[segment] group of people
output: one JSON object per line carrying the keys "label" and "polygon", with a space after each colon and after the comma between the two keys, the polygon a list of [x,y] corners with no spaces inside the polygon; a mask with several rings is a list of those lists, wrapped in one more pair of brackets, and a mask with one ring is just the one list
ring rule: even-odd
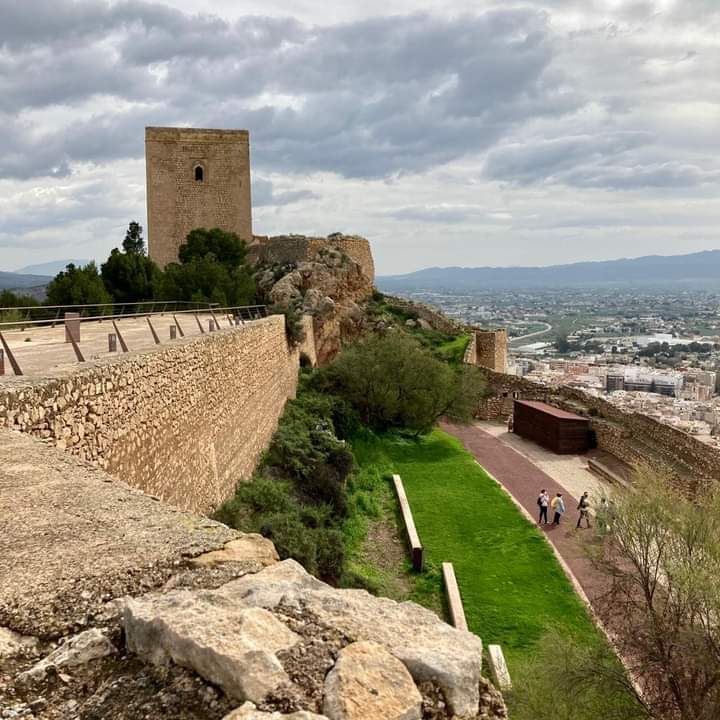
{"label": "group of people", "polygon": [[[566,511],[565,501],[562,493],[558,492],[552,499],[546,489],[542,489],[537,499],[537,504],[539,508],[539,518],[538,525],[548,524],[548,508],[552,509],[554,514],[552,525],[559,526],[562,518]],[[590,505],[588,492],[584,492],[579,501],[577,509],[579,512],[576,528],[580,528],[582,520],[585,520],[587,528],[591,527],[589,513]]]}

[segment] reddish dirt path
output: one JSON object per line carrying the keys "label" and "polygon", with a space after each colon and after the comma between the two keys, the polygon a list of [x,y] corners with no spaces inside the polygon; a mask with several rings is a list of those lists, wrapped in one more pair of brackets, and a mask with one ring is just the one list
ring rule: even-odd
{"label": "reddish dirt path", "polygon": [[[458,438],[477,460],[529,513],[537,522],[538,516],[537,498],[541,489],[546,488],[552,498],[558,492],[562,492],[567,511],[563,517],[559,528],[548,524],[542,528],[548,538],[568,566],[591,603],[602,591],[602,582],[593,568],[583,546],[594,537],[594,532],[583,527],[580,531],[575,529],[579,513],[576,509],[579,502],[554,480],[522,455],[490,434],[475,426],[461,426],[442,422],[441,429]],[[552,511],[549,507],[548,515],[552,523]]]}

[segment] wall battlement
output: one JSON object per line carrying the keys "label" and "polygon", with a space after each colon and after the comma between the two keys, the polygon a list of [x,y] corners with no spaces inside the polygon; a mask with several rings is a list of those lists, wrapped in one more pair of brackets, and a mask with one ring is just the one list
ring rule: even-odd
{"label": "wall battlement", "polygon": [[363,273],[373,285],[375,276],[375,268],[369,241],[363,237],[336,233],[325,238],[300,235],[264,236],[254,236],[253,243],[249,249],[249,258],[253,263],[278,264],[296,264],[313,260],[321,249],[337,248],[360,265]]}
{"label": "wall battlement", "polygon": [[315,359],[312,319],[305,318],[306,341],[298,350],[288,350],[283,316],[273,316],[235,328],[187,339],[146,352],[131,353],[79,366],[77,370],[60,378],[10,379],[0,388],[0,425],[24,432],[70,452],[134,486],[186,510],[208,512],[231,495],[237,482],[250,476],[270,440],[286,402],[296,391],[300,351]]}

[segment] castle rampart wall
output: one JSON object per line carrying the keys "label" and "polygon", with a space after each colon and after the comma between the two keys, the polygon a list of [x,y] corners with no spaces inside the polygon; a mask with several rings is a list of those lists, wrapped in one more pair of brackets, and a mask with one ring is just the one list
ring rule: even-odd
{"label": "castle rampart wall", "polygon": [[184,509],[206,513],[231,495],[237,482],[250,476],[270,440],[286,402],[296,391],[300,351],[315,358],[311,318],[305,318],[306,339],[304,345],[292,351],[287,348],[283,316],[273,316],[238,327],[184,340],[147,352],[132,353],[79,366],[78,370],[61,378],[7,379],[0,388],[0,425],[30,434],[94,464],[130,484]]}
{"label": "castle rampart wall", "polygon": [[632,466],[646,466],[666,476],[684,491],[693,493],[701,482],[708,480],[720,480],[720,451],[686,433],[640,413],[624,411],[605,400],[571,387],[547,387],[516,376],[494,372],[481,368],[487,379],[491,395],[480,403],[477,415],[484,419],[506,419],[512,411],[513,398],[540,400],[561,408],[590,417],[590,428],[595,431],[599,448],[608,451]]}

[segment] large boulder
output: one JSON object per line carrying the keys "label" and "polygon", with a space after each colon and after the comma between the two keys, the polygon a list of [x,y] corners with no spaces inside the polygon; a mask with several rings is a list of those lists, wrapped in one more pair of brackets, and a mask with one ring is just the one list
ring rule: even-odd
{"label": "large boulder", "polygon": [[294,560],[284,560],[253,575],[247,575],[214,591],[223,597],[225,603],[272,609],[284,606],[312,614],[318,621],[343,633],[352,641],[371,641],[382,645],[405,665],[416,683],[432,681],[441,688],[452,711],[460,717],[474,717],[478,712],[480,696],[479,690],[482,656],[482,640],[469,632],[457,630],[439,619],[434,613],[411,602],[398,603],[389,599],[375,597],[362,590],[336,590],[311,576]]}
{"label": "large boulder", "polygon": [[362,641],[350,644],[341,651],[334,667],[326,678],[323,711],[330,720],[417,720],[421,720],[422,708],[422,697],[405,666],[381,645],[371,642]]}
{"label": "large boulder", "polygon": [[128,648],[146,660],[160,665],[171,661],[194,670],[207,680],[221,687],[228,696],[243,701],[261,702],[271,693],[290,681],[275,653],[293,647],[300,638],[267,610],[249,607],[228,600],[218,592],[177,590],[163,595],[149,595],[139,599],[127,599],[124,611],[124,624]]}

